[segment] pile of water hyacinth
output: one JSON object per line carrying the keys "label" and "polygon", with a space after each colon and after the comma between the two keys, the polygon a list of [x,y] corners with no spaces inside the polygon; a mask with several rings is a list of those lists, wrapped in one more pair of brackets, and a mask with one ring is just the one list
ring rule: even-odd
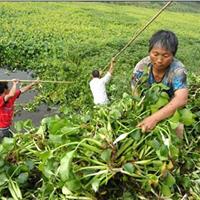
{"label": "pile of water hyacinth", "polygon": [[[199,147],[200,139],[199,135],[200,129],[198,105],[192,103],[199,98],[199,94],[194,87],[190,99],[191,101],[187,107],[176,111],[172,117],[158,124],[155,129],[148,133],[142,133],[137,124],[143,119],[169,102],[169,98],[165,91],[167,88],[161,84],[157,84],[152,86],[150,90],[139,90],[139,96],[135,97],[131,95],[124,93],[122,98],[108,106],[100,107],[96,107],[92,110],[86,110],[78,114],[68,113],[42,119],[39,129],[32,126],[31,120],[15,123],[16,132],[14,138],[5,138],[0,145],[0,195],[2,199],[6,199],[11,198],[15,200],[22,199],[70,199],[93,200],[110,200],[122,199],[126,200],[139,199],[200,199],[200,151]],[[185,128],[184,139],[182,140],[177,137],[175,130],[180,122],[185,124]]]}

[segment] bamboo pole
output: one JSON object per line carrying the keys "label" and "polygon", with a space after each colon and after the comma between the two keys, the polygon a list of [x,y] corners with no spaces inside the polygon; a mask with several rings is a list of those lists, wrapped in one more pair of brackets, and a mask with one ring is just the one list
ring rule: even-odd
{"label": "bamboo pole", "polygon": [[[132,44],[145,29],[161,14],[173,1],[171,0],[167,2],[153,17],[142,27],[138,30],[135,34],[128,42],[117,54],[112,57],[112,60],[113,58],[116,62],[117,60],[117,58]],[[102,71],[106,71],[105,70],[109,65],[110,67],[110,61],[103,69]]]}
{"label": "bamboo pole", "polygon": [[160,9],[158,13],[157,13],[152,17],[150,21],[149,21],[137,32],[136,33],[133,37],[134,38],[131,38],[129,42],[112,58],[116,60],[119,55],[124,51],[125,51],[125,49],[129,46],[130,46],[131,43],[135,41],[140,34],[156,19],[168,6],[173,2],[171,1],[168,2]]}
{"label": "bamboo pole", "polygon": [[[46,83],[55,83],[60,84],[64,83],[65,84],[72,83],[75,81],[59,81],[45,80],[19,80],[19,82],[31,82]],[[0,82],[13,82],[13,80],[0,80]]]}

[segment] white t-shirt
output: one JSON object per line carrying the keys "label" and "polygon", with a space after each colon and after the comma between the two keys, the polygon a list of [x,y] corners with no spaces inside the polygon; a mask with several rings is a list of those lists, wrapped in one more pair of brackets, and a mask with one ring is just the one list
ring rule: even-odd
{"label": "white t-shirt", "polygon": [[97,104],[104,105],[108,103],[109,102],[106,91],[106,83],[108,83],[111,77],[111,76],[110,72],[107,72],[105,76],[101,78],[94,78],[90,81],[89,85],[90,83],[90,88],[92,92],[94,100],[94,103]]}

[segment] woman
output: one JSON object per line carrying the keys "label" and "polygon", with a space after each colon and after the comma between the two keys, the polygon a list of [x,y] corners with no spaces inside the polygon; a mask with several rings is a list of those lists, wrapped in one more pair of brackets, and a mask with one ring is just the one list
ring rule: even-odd
{"label": "woman", "polygon": [[[168,93],[171,99],[169,103],[153,114],[141,121],[138,125],[142,130],[142,132],[148,132],[152,130],[157,124],[159,122],[173,115],[176,110],[181,107],[187,104],[188,97],[187,78],[186,71],[184,65],[178,60],[174,57],[176,53],[178,46],[178,40],[176,36],[173,32],[164,30],[160,30],[154,34],[149,41],[149,55],[141,60],[135,67],[133,72],[132,81],[132,89],[134,90],[136,85],[145,72],[143,71],[148,71],[148,83],[150,87],[154,83],[162,83],[169,87]],[[183,124],[178,127],[177,135],[182,138],[183,136]],[[147,70],[144,68],[148,68]]]}

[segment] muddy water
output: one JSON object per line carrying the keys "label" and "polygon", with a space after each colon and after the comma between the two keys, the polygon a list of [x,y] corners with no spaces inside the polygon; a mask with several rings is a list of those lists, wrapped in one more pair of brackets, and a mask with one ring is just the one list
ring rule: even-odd
{"label": "muddy water", "polygon": [[[16,115],[14,118],[14,122],[21,120],[31,119],[34,125],[38,126],[40,123],[41,119],[42,119],[45,117],[50,116],[56,114],[57,110],[56,108],[49,110],[47,106],[47,105],[44,104],[39,106],[36,112],[30,112],[23,110],[22,110],[16,114]],[[3,80],[10,80],[14,78],[24,80],[31,80],[33,79],[30,72],[18,71],[10,72],[6,70],[2,69],[0,69],[0,79]],[[17,100],[15,104],[25,104],[29,102],[34,99],[34,96],[37,95],[37,92],[33,90],[30,90],[20,96]],[[9,82],[9,87],[13,84]]]}

